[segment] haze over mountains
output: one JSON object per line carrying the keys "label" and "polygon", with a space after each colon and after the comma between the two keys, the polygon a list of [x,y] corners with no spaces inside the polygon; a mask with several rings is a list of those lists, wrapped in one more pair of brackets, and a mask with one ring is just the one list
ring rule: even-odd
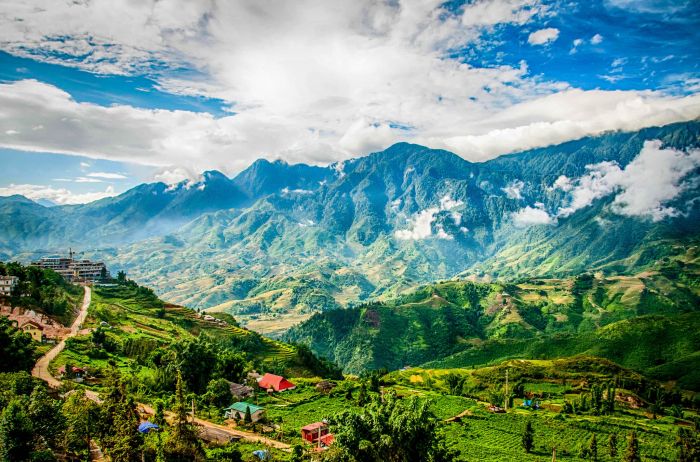
{"label": "haze over mountains", "polygon": [[450,152],[404,143],[396,144],[381,152],[324,167],[259,160],[232,179],[216,171],[206,171],[198,182],[142,184],[118,196],[83,205],[46,207],[19,196],[0,198],[0,255],[3,260],[67,251],[69,246],[106,259],[112,269],[126,269],[130,276],[157,289],[165,299],[200,308],[216,307],[241,316],[304,314],[350,304],[375,296],[392,294],[416,284],[456,276],[498,277],[564,275],[597,270],[613,273],[634,271],[698,242],[699,216],[700,121],[693,121],[627,133],[617,132],[506,156],[482,163],[471,163]]}

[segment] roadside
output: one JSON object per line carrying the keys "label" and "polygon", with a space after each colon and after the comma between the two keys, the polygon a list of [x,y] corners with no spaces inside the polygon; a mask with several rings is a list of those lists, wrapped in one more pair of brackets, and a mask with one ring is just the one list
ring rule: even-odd
{"label": "roadside", "polygon": [[76,336],[79,332],[82,324],[85,320],[87,316],[88,310],[91,300],[91,290],[89,286],[84,286],[84,298],[78,315],[71,326],[68,334],[48,352],[38,360],[32,371],[32,375],[48,383],[49,387],[56,388],[60,387],[61,382],[51,375],[49,369],[49,365],[65,347],[65,341],[69,338]]}
{"label": "roadside", "polygon": [[[79,313],[70,328],[70,332],[55,346],[37,361],[32,371],[32,375],[46,382],[52,389],[61,387],[61,381],[50,374],[49,365],[64,349],[66,340],[81,333],[81,327],[87,316],[91,300],[91,290],[89,286],[84,286],[84,298]],[[233,429],[196,418],[193,422],[200,427],[202,439],[223,443],[235,438],[255,443],[261,443],[271,447],[283,450],[290,450],[290,445],[252,433]],[[149,406],[142,403],[136,404],[145,414],[154,415],[154,410]],[[85,390],[88,398],[96,402],[101,402],[98,394],[90,390]]]}

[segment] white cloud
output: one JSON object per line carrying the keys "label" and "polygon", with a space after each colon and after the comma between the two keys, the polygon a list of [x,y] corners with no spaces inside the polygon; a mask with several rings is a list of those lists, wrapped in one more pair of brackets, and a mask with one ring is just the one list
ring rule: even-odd
{"label": "white cloud", "polygon": [[100,183],[104,182],[102,180],[97,178],[83,177],[78,177],[71,181],[73,181],[77,183]]}
{"label": "white cloud", "polygon": [[26,184],[11,184],[6,187],[0,187],[0,196],[4,196],[21,195],[35,201],[37,200],[46,199],[59,205],[78,204],[91,202],[108,197],[115,196],[116,194],[113,187],[109,186],[102,192],[76,193],[70,191],[64,188],[54,188],[50,186]]}
{"label": "white cloud", "polygon": [[598,45],[598,44],[602,43],[603,39],[604,39],[603,36],[597,33],[590,39],[590,43],[594,45]]}
{"label": "white cloud", "polygon": [[536,0],[477,0],[465,6],[462,17],[462,24],[469,26],[492,26],[498,24],[508,23],[521,25],[526,23],[534,16],[546,11],[546,7]]}
{"label": "white cloud", "polygon": [[163,169],[153,176],[153,181],[160,182],[172,186],[188,180],[193,181],[198,179],[198,175],[193,172],[181,167],[178,167],[170,169]]}
{"label": "white cloud", "polygon": [[659,92],[643,91],[609,91],[595,90],[587,91],[571,89],[512,106],[491,117],[480,125],[483,133],[471,135],[428,139],[426,144],[451,150],[470,160],[484,161],[505,153],[545,146],[583,137],[600,134],[612,130],[632,131],[651,126],[664,125],[674,122],[692,120],[700,116],[700,94],[681,97],[666,96]]}
{"label": "white cloud", "polygon": [[94,172],[92,173],[88,173],[86,176],[88,177],[104,179],[128,179],[125,175],[117,173],[107,172]]}
{"label": "white cloud", "polygon": [[408,229],[396,230],[394,234],[397,239],[404,240],[419,240],[432,238],[451,240],[454,238],[445,231],[443,226],[439,225],[435,226],[437,232],[433,233],[433,225],[436,220],[438,214],[442,212],[449,212],[449,215],[458,227],[461,222],[462,215],[453,210],[463,205],[462,201],[452,199],[449,195],[445,195],[440,200],[438,206],[428,208],[417,213],[408,219],[409,224]]}
{"label": "white cloud", "polygon": [[313,190],[301,189],[290,189],[286,187],[281,190],[282,195],[309,195],[314,193],[314,191]]}
{"label": "white cloud", "polygon": [[615,194],[611,209],[619,215],[643,217],[656,221],[669,217],[678,215],[679,211],[666,204],[685,190],[689,185],[682,180],[692,171],[700,166],[700,150],[696,149],[685,152],[672,149],[662,149],[660,141],[647,141],[637,157],[624,168],[613,162],[603,162],[588,166],[589,173],[575,181],[575,185],[571,191],[571,199],[569,205],[560,209],[557,215],[566,217],[583,208],[590,206],[595,200]]}
{"label": "white cloud", "polygon": [[573,187],[571,180],[571,179],[564,175],[560,175],[555,181],[552,187],[552,189],[559,189],[565,192],[566,192],[570,191]]}
{"label": "white cloud", "polygon": [[465,203],[460,200],[454,200],[448,195],[446,195],[441,198],[439,203],[440,205],[440,209],[445,211],[452,210],[461,206]]}
{"label": "white cloud", "polygon": [[532,45],[543,45],[551,43],[557,40],[560,31],[555,28],[546,28],[544,29],[538,30],[529,34],[528,39],[528,43]]}
{"label": "white cloud", "polygon": [[[678,98],[655,92],[587,92],[531,75],[524,61],[517,66],[477,67],[452,58],[451,51],[480,43],[483,29],[505,23],[521,25],[551,13],[538,0],[500,0],[471,2],[461,10],[445,10],[443,1],[400,2],[298,0],[263,9],[255,0],[215,1],[145,0],[141,2],[63,2],[36,0],[29,2],[11,1],[0,4],[0,48],[13,54],[80,67],[97,73],[149,74],[164,91],[224,99],[232,114],[217,118],[205,113],[144,109],[123,105],[105,106],[78,102],[53,85],[27,80],[0,85],[0,146],[28,151],[53,152],[157,166],[169,172],[218,169],[232,175],[260,157],[325,164],[381,149],[396,141],[409,141],[450,149],[470,160],[485,160],[504,153],[551,144],[614,129],[631,129],[700,117],[699,96]],[[194,71],[176,74],[150,70],[182,66]]]}
{"label": "white cloud", "polygon": [[402,240],[417,240],[426,239],[432,236],[432,225],[439,210],[439,207],[432,207],[419,212],[409,219],[409,229],[395,230],[395,237]]}
{"label": "white cloud", "polygon": [[519,180],[512,181],[502,189],[506,194],[509,199],[518,200],[522,200],[522,190],[525,186],[523,181]]}
{"label": "white cloud", "polygon": [[556,223],[556,219],[549,214],[544,208],[542,204],[536,204],[536,207],[528,206],[512,213],[511,217],[516,227],[521,228],[537,225],[551,225]]}
{"label": "white cloud", "polygon": [[569,52],[569,54],[573,54],[577,53],[578,49],[578,47],[582,45],[584,42],[584,40],[580,38],[579,38],[572,40],[572,47]]}

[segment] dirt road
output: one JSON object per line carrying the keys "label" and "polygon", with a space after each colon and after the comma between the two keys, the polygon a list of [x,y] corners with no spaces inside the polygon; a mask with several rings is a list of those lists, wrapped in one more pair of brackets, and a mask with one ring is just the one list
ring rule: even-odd
{"label": "dirt road", "polygon": [[[80,332],[82,324],[86,319],[91,299],[91,288],[84,285],[84,299],[78,315],[71,326],[69,334],[47,353],[38,360],[32,371],[32,375],[46,382],[52,388],[60,387],[61,381],[52,376],[49,370],[49,365],[65,347],[65,340],[74,336]],[[222,425],[218,425],[201,419],[194,419],[195,424],[200,428],[200,436],[207,441],[227,442],[233,438],[256,443],[261,443],[282,450],[290,450],[290,445],[252,433],[236,430]],[[91,390],[85,390],[88,398],[97,402],[101,402],[98,394]],[[138,407],[148,414],[153,414],[154,410],[146,404],[138,403]]]}
{"label": "dirt road", "polygon": [[38,360],[32,371],[33,376],[45,381],[51,388],[58,388],[62,383],[50,374],[49,367],[50,362],[65,348],[65,341],[69,338],[73,337],[77,335],[83,322],[86,318],[91,300],[91,290],[89,286],[84,286],[84,298],[79,312],[70,329],[70,333],[48,352]]}

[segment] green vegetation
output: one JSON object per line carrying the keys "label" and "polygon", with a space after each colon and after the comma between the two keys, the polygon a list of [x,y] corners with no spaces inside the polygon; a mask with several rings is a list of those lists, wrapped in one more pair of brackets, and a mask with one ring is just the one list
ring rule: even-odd
{"label": "green vegetation", "polygon": [[323,459],[329,461],[378,462],[386,461],[430,462],[454,461],[455,454],[445,447],[444,438],[438,431],[438,425],[434,416],[429,409],[429,403],[415,398],[398,400],[395,391],[388,391],[380,397],[376,397],[359,412],[345,411],[332,418],[330,422],[335,438],[334,444]]}
{"label": "green vegetation", "polygon": [[0,317],[0,371],[6,371],[11,372],[25,370],[29,370],[32,366],[37,358],[34,344],[30,335],[19,330],[5,317]]}
{"label": "green vegetation", "polygon": [[74,315],[73,310],[82,295],[82,291],[79,287],[66,282],[61,275],[51,270],[43,269],[33,266],[24,266],[16,262],[10,262],[6,263],[0,262],[0,275],[15,276],[19,281],[8,300],[10,306],[36,310],[54,318],[65,324],[69,324]]}
{"label": "green vegetation", "polygon": [[210,415],[221,417],[225,381],[242,383],[247,372],[253,369],[296,376],[327,375],[337,376],[338,372],[329,364],[319,360],[305,346],[299,348],[263,337],[253,332],[240,328],[229,314],[217,314],[217,320],[211,321],[194,311],[163,303],[149,289],[141,287],[131,281],[125,280],[116,286],[95,287],[88,317],[84,325],[92,333],[77,336],[66,341],[66,348],[52,364],[53,371],[66,364],[88,368],[90,376],[87,385],[99,391],[109,382],[110,371],[115,368],[124,376],[126,392],[144,402],[162,399],[172,405],[172,395],[175,391],[177,372],[180,371],[185,388],[196,396],[198,408],[204,410]]}
{"label": "green vegetation", "polygon": [[697,310],[700,305],[700,266],[694,253],[689,253],[681,260],[666,261],[656,271],[633,276],[606,276],[586,274],[571,279],[527,279],[510,283],[477,283],[465,281],[448,281],[427,285],[390,300],[365,304],[350,310],[334,310],[316,315],[287,334],[286,340],[307,344],[315,353],[327,355],[350,373],[379,368],[398,369],[407,365],[425,364],[429,367],[466,367],[495,363],[511,358],[556,358],[582,354],[604,357],[662,380],[678,380],[682,387],[695,389],[699,387],[700,318]]}

